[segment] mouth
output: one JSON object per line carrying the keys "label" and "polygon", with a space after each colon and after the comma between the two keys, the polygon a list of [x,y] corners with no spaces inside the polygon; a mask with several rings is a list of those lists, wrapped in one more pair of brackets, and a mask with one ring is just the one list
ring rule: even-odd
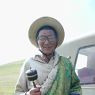
{"label": "mouth", "polygon": [[46,48],[51,48],[53,46],[51,45],[46,45],[42,47]]}
{"label": "mouth", "polygon": [[44,50],[48,51],[51,50],[52,47],[44,47]]}
{"label": "mouth", "polygon": [[53,47],[44,47],[45,49],[49,49]]}

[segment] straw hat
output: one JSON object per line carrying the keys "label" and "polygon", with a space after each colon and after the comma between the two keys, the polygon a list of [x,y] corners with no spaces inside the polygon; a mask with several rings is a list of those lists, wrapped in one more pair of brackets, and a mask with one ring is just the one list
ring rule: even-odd
{"label": "straw hat", "polygon": [[57,47],[59,47],[62,43],[64,39],[65,34],[64,31],[64,30],[61,24],[55,19],[51,17],[42,17],[38,19],[32,23],[29,29],[28,34],[30,42],[37,47],[38,47],[36,40],[36,36],[37,32],[39,29],[40,28],[45,25],[48,25],[54,28],[56,31],[58,35],[58,43]]}

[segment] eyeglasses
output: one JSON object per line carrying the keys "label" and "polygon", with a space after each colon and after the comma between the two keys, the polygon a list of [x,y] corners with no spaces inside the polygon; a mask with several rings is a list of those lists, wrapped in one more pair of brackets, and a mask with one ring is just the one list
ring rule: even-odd
{"label": "eyeglasses", "polygon": [[50,43],[54,43],[56,40],[55,36],[42,36],[38,37],[38,40],[42,42],[45,42],[47,39]]}

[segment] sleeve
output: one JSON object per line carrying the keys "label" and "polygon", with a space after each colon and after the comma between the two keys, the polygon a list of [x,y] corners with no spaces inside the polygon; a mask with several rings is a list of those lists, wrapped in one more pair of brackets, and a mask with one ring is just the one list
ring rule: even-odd
{"label": "sleeve", "polygon": [[25,72],[25,62],[20,71],[20,74],[16,84],[15,91],[15,95],[25,95],[25,92],[28,91],[27,84],[27,82]]}
{"label": "sleeve", "polygon": [[70,91],[70,95],[82,95],[81,87],[79,78],[78,77],[76,74],[74,69],[72,65],[71,69],[72,67],[71,72],[71,84]]}

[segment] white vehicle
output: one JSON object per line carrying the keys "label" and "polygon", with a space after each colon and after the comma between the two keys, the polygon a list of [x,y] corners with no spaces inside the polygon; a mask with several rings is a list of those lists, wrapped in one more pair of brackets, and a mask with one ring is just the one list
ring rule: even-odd
{"label": "white vehicle", "polygon": [[95,34],[91,35],[75,40],[67,43],[65,43],[60,47],[56,50],[60,53],[60,54],[69,58],[70,58],[71,61],[75,68],[75,70],[80,80],[81,85],[82,89],[82,95],[94,95],[95,93]]}

